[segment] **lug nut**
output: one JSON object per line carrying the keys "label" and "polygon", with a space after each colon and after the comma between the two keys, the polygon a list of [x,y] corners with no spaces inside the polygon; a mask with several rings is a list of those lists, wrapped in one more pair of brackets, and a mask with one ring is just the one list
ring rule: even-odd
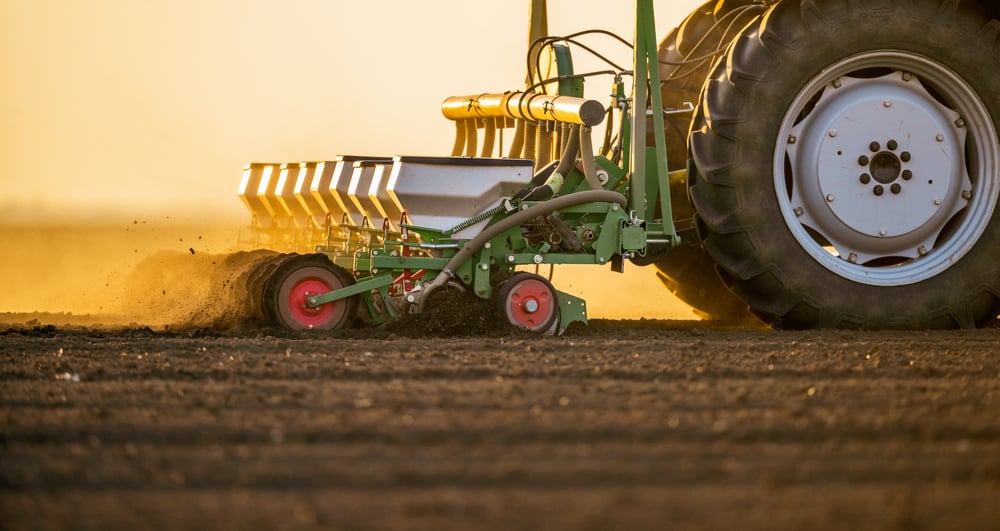
{"label": "lug nut", "polygon": [[911,160],[911,156],[910,152],[905,151],[900,154],[900,160],[904,162],[908,162]]}
{"label": "lug nut", "polygon": [[862,184],[866,184],[870,183],[871,179],[870,175],[866,173],[862,173],[864,174],[861,174],[859,179]]}
{"label": "lug nut", "polygon": [[880,149],[880,144],[876,141],[872,141],[874,142],[871,142],[869,147],[872,152],[878,152]]}
{"label": "lug nut", "polygon": [[896,140],[889,140],[887,144],[888,149],[891,150],[896,150],[898,146],[898,144]]}
{"label": "lug nut", "polygon": [[880,185],[876,185],[873,190],[874,194],[877,196],[882,196],[884,192],[884,188]]}
{"label": "lug nut", "polygon": [[901,191],[901,185],[897,183],[893,183],[890,188],[891,192],[894,194],[899,194]]}
{"label": "lug nut", "polygon": [[908,169],[902,171],[902,177],[904,180],[908,180],[912,179],[912,171]]}
{"label": "lug nut", "polygon": [[862,166],[866,166],[869,164],[870,160],[867,156],[863,155],[861,155],[858,159],[858,164]]}

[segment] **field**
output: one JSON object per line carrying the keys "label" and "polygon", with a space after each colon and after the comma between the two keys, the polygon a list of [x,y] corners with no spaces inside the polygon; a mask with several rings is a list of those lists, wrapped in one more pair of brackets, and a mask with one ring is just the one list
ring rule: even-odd
{"label": "field", "polygon": [[321,340],[268,330],[221,333],[10,325],[0,340],[1,511],[6,529],[212,528],[459,529],[704,529],[996,529],[1000,524],[999,329],[927,333],[782,332],[726,329],[688,321],[608,321],[550,339],[509,332],[461,337],[416,337],[388,332],[371,339],[349,336]]}
{"label": "field", "polygon": [[[0,263],[5,298],[0,312],[0,529],[270,529],[1000,529],[1000,327],[946,332],[785,332],[696,321],[663,291],[612,286],[590,306],[599,316],[586,327],[575,325],[563,337],[536,337],[501,328],[425,332],[411,321],[386,330],[354,330],[322,338],[224,320],[206,270],[237,236],[228,230],[134,221],[116,227],[0,227],[0,234],[17,253]],[[613,317],[650,311],[640,305],[660,300],[660,313],[646,319]]]}

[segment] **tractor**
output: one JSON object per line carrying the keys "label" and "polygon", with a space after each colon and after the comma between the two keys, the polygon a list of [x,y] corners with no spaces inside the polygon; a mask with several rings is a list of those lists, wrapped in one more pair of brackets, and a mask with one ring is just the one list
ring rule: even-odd
{"label": "tractor", "polygon": [[[286,328],[333,330],[359,325],[378,326],[464,298],[491,301],[504,320],[527,331],[561,335],[572,322],[587,322],[586,301],[556,289],[543,270],[559,264],[587,264],[622,271],[626,262],[655,268],[668,289],[707,318],[755,319],[777,328],[927,329],[979,327],[1000,314],[1000,6],[986,0],[710,0],[693,12],[658,42],[652,0],[635,1],[635,32],[631,40],[609,35],[632,47],[634,63],[594,72],[574,72],[572,54],[583,52],[606,58],[581,40],[600,29],[548,36],[545,0],[531,0],[525,87],[444,99],[441,113],[456,126],[452,152],[440,157],[343,154],[322,161],[247,164],[238,193],[250,212],[255,245],[271,251],[258,253],[245,279],[250,306],[264,319]],[[583,79],[611,79],[599,98],[585,96]]]}

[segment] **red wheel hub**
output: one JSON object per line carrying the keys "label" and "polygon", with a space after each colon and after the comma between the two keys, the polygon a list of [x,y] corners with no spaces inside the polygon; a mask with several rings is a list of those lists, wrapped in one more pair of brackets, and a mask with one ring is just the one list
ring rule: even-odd
{"label": "red wheel hub", "polygon": [[293,285],[288,295],[288,306],[289,312],[294,319],[306,327],[318,326],[328,321],[334,313],[337,302],[326,303],[316,307],[309,307],[307,301],[309,297],[329,292],[335,289],[331,284],[317,277],[307,277],[300,280]]}
{"label": "red wheel hub", "polygon": [[555,301],[553,294],[546,284],[534,279],[526,279],[518,283],[510,292],[508,310],[510,320],[515,324],[530,330],[534,330],[548,321],[554,310]]}

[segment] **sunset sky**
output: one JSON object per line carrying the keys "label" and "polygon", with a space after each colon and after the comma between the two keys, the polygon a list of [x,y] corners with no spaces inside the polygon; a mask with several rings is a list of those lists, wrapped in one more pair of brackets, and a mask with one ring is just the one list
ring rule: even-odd
{"label": "sunset sky", "polygon": [[[439,104],[445,96],[519,89],[524,77],[528,0],[484,2],[453,0],[366,2],[331,0],[170,0],[0,0],[0,136],[0,218],[114,215],[241,217],[244,209],[235,194],[243,163],[253,160],[291,161],[325,159],[340,153],[403,154],[447,154],[452,142],[452,126],[440,115]],[[550,34],[562,34],[599,26],[631,39],[634,4],[621,1],[549,0]],[[658,2],[657,25],[661,38],[701,1]],[[629,63],[630,50],[605,38],[587,41],[622,62]],[[606,99],[606,78],[589,83],[590,97]],[[578,52],[578,71],[589,67]]]}

